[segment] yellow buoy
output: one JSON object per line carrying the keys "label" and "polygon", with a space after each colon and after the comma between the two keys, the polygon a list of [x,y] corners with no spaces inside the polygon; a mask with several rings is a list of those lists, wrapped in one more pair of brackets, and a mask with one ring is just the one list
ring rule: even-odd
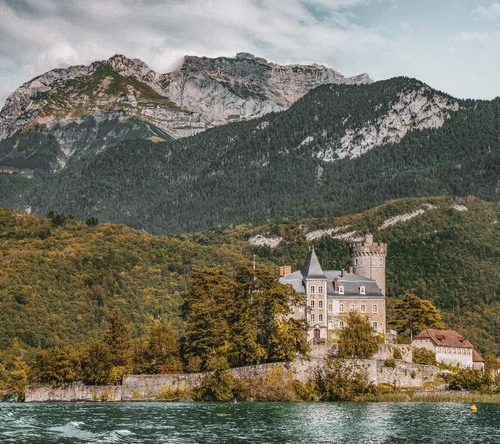
{"label": "yellow buoy", "polygon": [[478,410],[476,405],[472,405],[470,408],[471,411],[473,412],[477,412],[477,410]]}

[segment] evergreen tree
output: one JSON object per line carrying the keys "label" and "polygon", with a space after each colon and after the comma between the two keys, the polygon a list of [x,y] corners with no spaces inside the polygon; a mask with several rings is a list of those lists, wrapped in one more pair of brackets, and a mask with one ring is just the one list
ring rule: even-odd
{"label": "evergreen tree", "polygon": [[82,379],[84,383],[94,385],[104,385],[109,383],[113,366],[113,357],[107,344],[100,342],[91,342],[83,354],[81,362],[82,374]]}
{"label": "evergreen tree", "polygon": [[106,321],[103,339],[109,348],[112,359],[112,364],[115,366],[127,366],[130,364],[132,351],[131,335],[129,326],[123,314],[120,309],[117,308],[110,312]]}

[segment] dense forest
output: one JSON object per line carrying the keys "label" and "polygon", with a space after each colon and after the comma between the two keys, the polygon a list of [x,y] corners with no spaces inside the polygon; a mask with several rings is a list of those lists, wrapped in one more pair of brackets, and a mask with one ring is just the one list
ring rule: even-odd
{"label": "dense forest", "polygon": [[[324,269],[338,269],[349,266],[349,241],[371,231],[375,240],[388,243],[387,287],[390,322],[392,306],[409,291],[435,304],[442,311],[444,323],[468,337],[483,354],[499,355],[500,332],[499,328],[500,234],[498,227],[500,205],[475,198],[430,197],[392,201],[363,213],[348,216],[311,219],[258,226],[243,225],[188,235],[156,236],[119,225],[101,224],[93,217],[82,223],[60,213],[50,213],[49,217],[39,217],[12,210],[0,210],[0,384],[16,375],[28,374],[25,365],[41,365],[55,359],[50,350],[66,349],[66,356],[79,356],[79,363],[108,362],[110,367],[145,372],[155,372],[181,368],[193,370],[280,360],[304,348],[300,341],[283,341],[278,338],[297,337],[300,326],[270,322],[285,313],[292,296],[277,285],[278,265],[291,264],[294,270],[301,267],[312,243]],[[108,339],[103,349],[101,340],[115,331],[125,331],[127,351],[124,355],[106,349],[113,342]],[[254,245],[248,240],[257,235],[281,240],[275,248]],[[120,377],[107,371],[105,381]],[[277,346],[284,343],[294,345],[289,349]],[[255,254],[256,273],[250,265]],[[97,376],[87,372],[88,381]]]}
{"label": "dense forest", "polygon": [[418,93],[429,99],[453,100],[448,96],[433,90],[416,80],[400,77],[367,85],[324,85],[310,92],[286,111],[267,115],[259,119],[231,124],[209,130],[195,136],[166,143],[153,143],[141,140],[125,141],[105,149],[97,155],[71,159],[63,171],[48,175],[37,172],[28,185],[11,184],[15,177],[0,175],[0,184],[11,190],[18,185],[19,192],[0,197],[0,204],[21,208],[30,207],[35,213],[44,214],[51,210],[73,214],[78,218],[96,217],[100,220],[119,222],[155,233],[201,230],[213,227],[245,222],[260,223],[315,216],[338,215],[361,211],[395,198],[444,194],[455,196],[474,195],[487,200],[497,200],[500,157],[500,99],[489,101],[457,101],[459,107],[440,128],[409,131],[399,143],[385,143],[356,158],[325,160],[326,153],[337,148],[341,137],[348,129],[354,131],[376,122],[402,94]]}

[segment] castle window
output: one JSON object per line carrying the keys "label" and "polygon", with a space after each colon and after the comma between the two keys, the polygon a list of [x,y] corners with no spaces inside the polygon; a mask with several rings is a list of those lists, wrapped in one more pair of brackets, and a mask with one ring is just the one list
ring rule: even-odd
{"label": "castle window", "polygon": [[310,315],[310,320],[313,321],[315,320],[315,315],[313,314]]}
{"label": "castle window", "polygon": [[366,306],[365,304],[361,304],[360,308],[360,312],[363,313],[367,312],[366,311]]}
{"label": "castle window", "polygon": [[328,310],[329,312],[333,312],[333,305],[334,304],[330,303],[328,305]]}
{"label": "castle window", "polygon": [[344,328],[344,321],[340,321],[339,324],[339,328],[342,329]]}
{"label": "castle window", "polygon": [[339,291],[338,289],[339,294],[344,294],[344,286],[339,286]]}
{"label": "castle window", "polygon": [[372,307],[372,312],[374,313],[378,313],[378,308],[377,304],[374,304]]}
{"label": "castle window", "polygon": [[310,293],[315,293],[315,286],[310,286]]}
{"label": "castle window", "polygon": [[378,322],[374,321],[373,324],[373,329],[376,331],[378,331]]}
{"label": "castle window", "polygon": [[323,302],[321,299],[318,303],[318,307],[319,309],[323,309]]}
{"label": "castle window", "polygon": [[342,312],[340,313],[344,312],[344,304],[340,304],[339,308],[339,312]]}
{"label": "castle window", "polygon": [[361,295],[365,295],[366,294],[365,291],[365,286],[361,286],[359,290]]}
{"label": "castle window", "polygon": [[349,307],[349,312],[354,312],[355,307],[354,304],[350,304]]}
{"label": "castle window", "polygon": [[356,257],[353,261],[354,266],[357,266],[358,264],[358,260]]}
{"label": "castle window", "polygon": [[330,321],[328,323],[328,328],[329,330],[333,329],[333,323],[334,322]]}
{"label": "castle window", "polygon": [[323,322],[323,314],[319,314],[318,318],[319,322]]}
{"label": "castle window", "polygon": [[318,292],[319,294],[323,294],[323,287],[321,286],[318,287]]}
{"label": "castle window", "polygon": [[315,301],[313,300],[311,300],[310,303],[311,308],[314,309],[315,307]]}

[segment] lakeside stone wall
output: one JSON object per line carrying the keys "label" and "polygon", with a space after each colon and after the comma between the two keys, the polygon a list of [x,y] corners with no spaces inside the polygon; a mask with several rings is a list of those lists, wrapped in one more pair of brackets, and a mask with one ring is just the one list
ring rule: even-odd
{"label": "lakeside stone wall", "polygon": [[[70,401],[151,401],[165,398],[165,394],[175,391],[188,391],[198,387],[207,373],[193,373],[191,374],[135,375],[124,376],[121,385],[111,386],[89,386],[79,383],[74,383],[55,387],[49,386],[28,386],[25,393],[25,402]],[[426,382],[432,381],[439,375],[439,368],[432,366],[415,364],[399,360],[395,361],[395,367],[388,367],[385,360],[379,359],[354,360],[356,365],[362,366],[367,373],[369,381],[377,385],[388,384],[398,388],[407,387],[419,388]],[[237,378],[244,379],[254,379],[265,376],[275,367],[280,367],[286,370],[291,370],[294,379],[304,382],[314,377],[317,371],[324,366],[324,358],[319,356],[306,360],[297,360],[292,363],[274,363],[236,368],[228,370]]]}

